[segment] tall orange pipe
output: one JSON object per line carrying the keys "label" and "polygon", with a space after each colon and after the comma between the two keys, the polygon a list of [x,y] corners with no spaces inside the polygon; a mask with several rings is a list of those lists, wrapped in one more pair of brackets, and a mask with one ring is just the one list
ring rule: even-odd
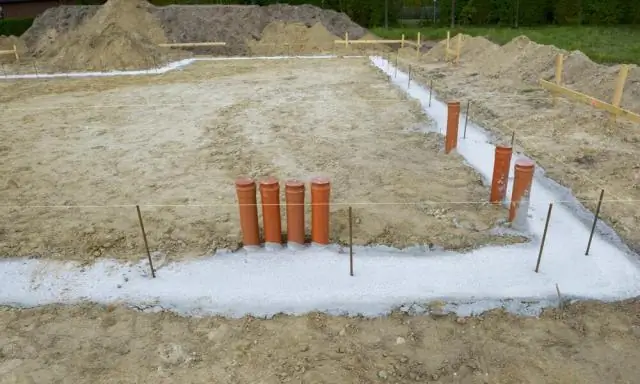
{"label": "tall orange pipe", "polygon": [[243,236],[243,246],[259,246],[260,244],[256,196],[256,187],[255,182],[250,178],[242,177],[237,179],[235,183],[239,207],[240,219],[240,223]]}
{"label": "tall orange pipe", "polygon": [[490,196],[490,203],[499,203],[503,201],[506,195],[506,191],[507,187],[510,168],[510,163],[512,155],[512,148],[504,146],[496,146],[495,153],[493,173]]}
{"label": "tall orange pipe", "polygon": [[328,178],[318,177],[311,180],[312,226],[312,242],[317,244],[324,245],[329,244],[329,222],[330,182]]}
{"label": "tall orange pipe", "polygon": [[528,159],[520,159],[516,161],[514,169],[514,180],[509,213],[509,222],[513,223],[516,219],[519,224],[525,222],[528,209],[528,204],[535,166],[533,161]]}
{"label": "tall orange pipe", "polygon": [[448,103],[447,124],[445,140],[445,153],[449,154],[451,150],[457,148],[458,134],[459,119],[460,111],[460,102],[454,101]]}
{"label": "tall orange pipe", "polygon": [[269,177],[260,181],[260,191],[263,216],[263,221],[264,239],[266,244],[281,244],[282,237],[280,208],[279,183],[277,179],[273,177]]}
{"label": "tall orange pipe", "polygon": [[287,239],[288,243],[296,244],[300,245],[304,244],[305,238],[304,206],[305,194],[305,185],[303,182],[296,180],[288,180],[285,186],[286,204],[287,226]]}

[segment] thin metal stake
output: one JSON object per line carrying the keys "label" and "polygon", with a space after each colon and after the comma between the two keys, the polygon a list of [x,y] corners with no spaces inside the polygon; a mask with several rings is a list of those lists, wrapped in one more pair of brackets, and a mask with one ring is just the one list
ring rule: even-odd
{"label": "thin metal stake", "polygon": [[538,273],[544,246],[546,238],[549,223],[552,210],[554,204],[550,202],[547,216],[543,234],[539,251],[539,253],[536,265],[535,272]]}
{"label": "thin metal stake", "polygon": [[586,249],[585,256],[589,255],[590,248],[594,234],[599,215],[604,194],[604,189],[602,189],[600,195],[596,210],[595,215],[590,234],[588,244]]}
{"label": "thin metal stake", "polygon": [[428,105],[430,108],[431,104],[432,95],[433,87],[433,79],[430,80],[429,93],[429,100]]}
{"label": "thin metal stake", "polygon": [[410,88],[411,78],[411,65],[409,65],[408,72],[408,89]]}
{"label": "thin metal stake", "polygon": [[145,247],[149,262],[152,276],[154,278],[156,277],[154,268],[153,266],[148,244],[146,233],[144,227],[140,209],[139,205],[136,205],[137,212],[141,229],[144,241]]}
{"label": "thin metal stake", "polygon": [[463,139],[466,139],[466,135],[468,120],[470,105],[470,101],[471,103],[470,99],[467,104],[466,112],[465,117],[464,131],[463,135]]}
{"label": "thin metal stake", "polygon": [[394,74],[394,78],[398,77],[397,76],[398,64],[398,59],[399,53],[396,53],[395,68]]}
{"label": "thin metal stake", "polygon": [[512,132],[511,143],[511,148],[515,147],[514,146],[515,140],[515,131]]}
{"label": "thin metal stake", "polygon": [[349,220],[349,246],[350,268],[350,276],[354,276],[353,255],[353,241],[352,222],[353,224],[352,215],[352,207],[350,206],[348,210]]}

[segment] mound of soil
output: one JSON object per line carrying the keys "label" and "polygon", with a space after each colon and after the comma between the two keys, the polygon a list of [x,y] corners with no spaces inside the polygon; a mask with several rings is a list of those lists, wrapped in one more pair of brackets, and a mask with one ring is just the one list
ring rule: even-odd
{"label": "mound of soil", "polygon": [[149,68],[165,62],[170,56],[168,49],[162,49],[157,45],[167,41],[164,32],[157,19],[150,13],[150,6],[145,0],[109,0],[96,13],[77,28],[61,36],[43,50],[42,55],[49,59],[49,63],[56,67],[67,69],[101,70]]}
{"label": "mound of soil", "polygon": [[312,53],[330,53],[334,48],[334,41],[339,38],[332,34],[319,22],[309,28],[304,23],[293,23],[275,22],[269,24],[262,32],[261,40],[250,40],[246,42],[249,47],[252,54],[257,55],[282,55]]}
{"label": "mound of soil", "polygon": [[[169,42],[179,43],[221,41],[226,42],[228,46],[202,49],[204,52],[225,55],[241,55],[251,53],[246,41],[260,40],[264,29],[272,22],[301,23],[308,27],[321,23],[332,35],[341,36],[347,31],[352,39],[357,39],[365,35],[366,30],[355,23],[345,14],[309,5],[294,6],[286,4],[276,4],[267,6],[221,5],[172,5],[164,7],[147,6],[149,12],[157,18]],[[74,30],[98,11],[99,6],[67,6],[49,9],[34,21],[33,25],[24,35],[24,40],[31,51],[38,55],[55,39],[66,32]]]}

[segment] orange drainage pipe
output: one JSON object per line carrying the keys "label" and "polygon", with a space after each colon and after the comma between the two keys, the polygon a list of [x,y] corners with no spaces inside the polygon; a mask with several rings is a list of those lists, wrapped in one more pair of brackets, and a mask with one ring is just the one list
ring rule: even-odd
{"label": "orange drainage pipe", "polygon": [[287,226],[287,240],[289,244],[303,245],[305,241],[305,209],[304,205],[305,195],[305,185],[302,181],[296,180],[288,180],[285,185]]}
{"label": "orange drainage pipe", "polygon": [[459,121],[460,109],[460,102],[454,101],[448,102],[447,125],[445,139],[445,152],[446,154],[450,153],[453,149],[457,148],[458,134]]}
{"label": "orange drainage pipe", "polygon": [[528,159],[520,159],[516,161],[514,169],[514,180],[510,206],[508,221],[512,223],[515,227],[525,227],[528,212],[530,191],[532,183],[535,165],[533,161]]}
{"label": "orange drainage pipe", "polygon": [[312,228],[312,242],[321,245],[329,245],[329,221],[330,183],[329,179],[322,177],[317,177],[311,180]]}
{"label": "orange drainage pipe", "polygon": [[260,244],[256,196],[256,184],[251,178],[245,177],[240,177],[235,182],[238,201],[239,205],[240,221],[244,246],[259,246]]}
{"label": "orange drainage pipe", "polygon": [[263,225],[265,245],[280,245],[282,240],[279,188],[279,181],[273,177],[268,177],[260,181],[260,191],[263,216]]}
{"label": "orange drainage pipe", "polygon": [[510,168],[510,163],[512,155],[512,148],[505,146],[496,146],[495,153],[493,173],[491,186],[490,199],[490,203],[500,203],[505,199],[507,187]]}

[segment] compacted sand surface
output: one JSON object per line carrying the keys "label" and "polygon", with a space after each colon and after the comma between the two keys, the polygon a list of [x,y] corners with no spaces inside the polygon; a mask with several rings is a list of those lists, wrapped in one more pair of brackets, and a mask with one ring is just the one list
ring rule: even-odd
{"label": "compacted sand surface", "polygon": [[408,100],[368,63],[367,59],[307,60],[199,62],[185,69],[161,76],[21,81],[0,84],[4,111],[0,132],[3,137],[1,171],[6,176],[0,186],[0,254],[4,256],[30,256],[87,261],[103,256],[134,260],[144,255],[135,206],[140,203],[151,248],[177,255],[204,254],[219,248],[235,248],[241,242],[233,179],[240,176],[310,179],[314,176],[329,176],[332,181],[332,241],[345,242],[348,238],[347,208],[351,205],[354,211],[354,243],[359,244],[384,244],[402,247],[418,244],[464,250],[488,243],[510,243],[521,239],[495,235],[493,230],[505,219],[506,211],[484,204],[463,204],[488,200],[488,190],[481,178],[456,155],[444,155],[441,136],[422,132],[431,124],[416,104]]}
{"label": "compacted sand surface", "polygon": [[621,303],[607,304],[587,302],[571,305],[563,310],[549,310],[539,318],[523,318],[496,311],[474,318],[411,316],[398,312],[386,317],[372,319],[335,317],[314,313],[299,317],[281,316],[266,320],[249,317],[233,320],[221,318],[186,318],[167,313],[144,313],[119,307],[101,307],[90,305],[25,309],[0,308],[0,383],[236,383],[442,383],[461,384],[582,383],[586,384],[619,383],[635,383],[640,375],[640,350],[640,305],[636,299]]}

